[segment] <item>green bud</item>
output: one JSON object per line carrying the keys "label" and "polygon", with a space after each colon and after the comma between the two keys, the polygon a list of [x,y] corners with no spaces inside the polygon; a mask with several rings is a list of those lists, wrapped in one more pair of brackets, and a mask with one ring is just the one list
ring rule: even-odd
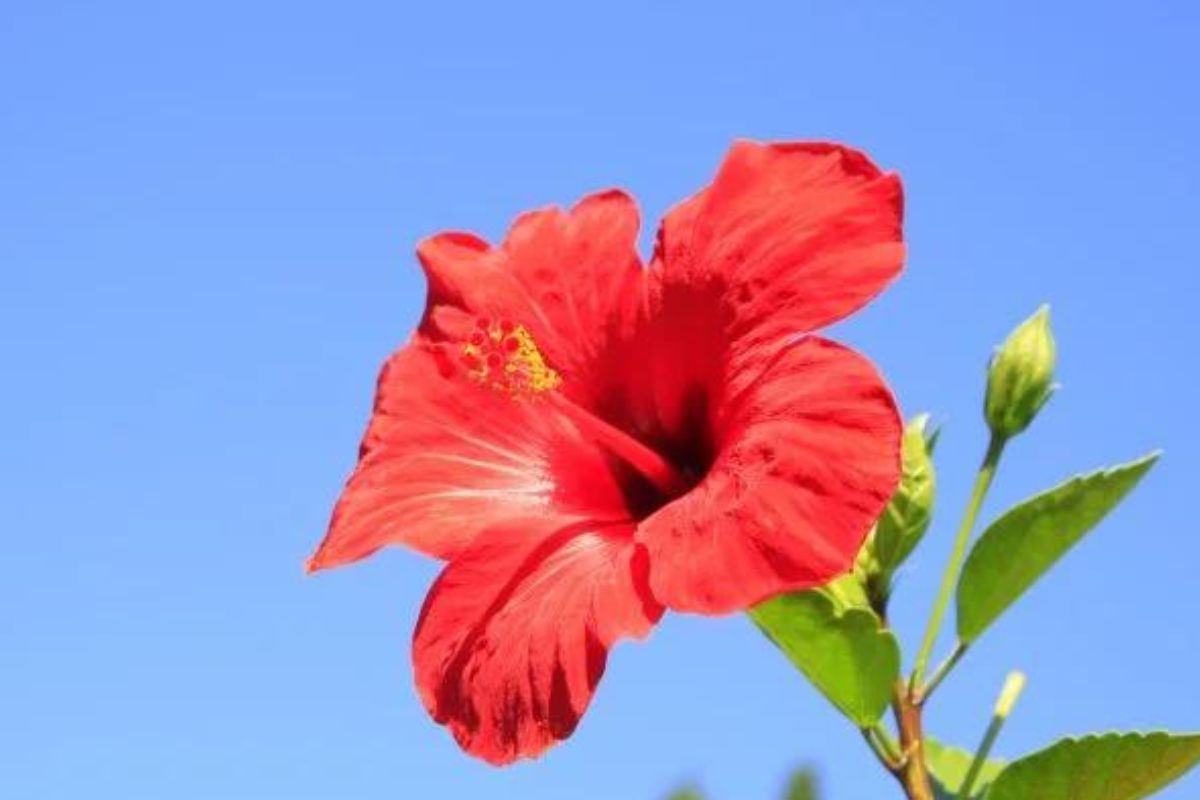
{"label": "green bud", "polygon": [[877,601],[884,601],[889,593],[892,576],[921,540],[930,526],[935,496],[935,473],[931,455],[938,431],[927,432],[928,414],[916,417],[906,425],[902,442],[902,475],[900,483],[861,551],[856,562],[856,571],[867,585],[868,593]]}
{"label": "green bud", "polygon": [[815,774],[811,769],[803,768],[794,773],[790,779],[785,796],[786,800],[816,800],[818,793],[817,788],[819,783]]}
{"label": "green bud", "polygon": [[837,613],[842,613],[849,609],[858,608],[869,609],[871,606],[866,587],[861,577],[857,571],[852,571],[833,580],[821,587],[812,590],[826,597],[832,604]]}
{"label": "green bud", "polygon": [[987,389],[985,403],[985,416],[994,436],[1007,439],[1025,430],[1057,387],[1052,383],[1056,356],[1055,342],[1050,327],[1048,306],[1043,305],[1036,313],[1017,327],[996,351],[989,364]]}

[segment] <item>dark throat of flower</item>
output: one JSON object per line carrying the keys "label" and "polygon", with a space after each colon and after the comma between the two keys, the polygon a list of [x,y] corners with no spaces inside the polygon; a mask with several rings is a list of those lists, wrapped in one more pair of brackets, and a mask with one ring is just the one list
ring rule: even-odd
{"label": "dark throat of flower", "polygon": [[614,455],[644,478],[665,497],[677,497],[688,490],[690,484],[676,467],[656,451],[556,392],[551,400],[560,411],[574,423],[581,433],[588,437]]}

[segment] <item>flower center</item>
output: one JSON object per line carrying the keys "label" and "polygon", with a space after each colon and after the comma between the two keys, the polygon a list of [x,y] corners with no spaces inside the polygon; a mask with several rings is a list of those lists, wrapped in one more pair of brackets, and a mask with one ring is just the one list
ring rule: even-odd
{"label": "flower center", "polygon": [[462,363],[473,381],[519,401],[536,399],[543,400],[572,421],[581,434],[605,449],[666,496],[679,496],[691,485],[674,465],[653,449],[570,399],[558,390],[562,384],[562,377],[547,362],[529,331],[523,326],[510,321],[480,318],[466,340],[460,345]]}

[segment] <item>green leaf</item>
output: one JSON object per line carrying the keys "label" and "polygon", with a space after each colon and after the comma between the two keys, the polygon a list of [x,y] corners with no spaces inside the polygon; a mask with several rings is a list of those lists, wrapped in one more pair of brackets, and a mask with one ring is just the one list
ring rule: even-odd
{"label": "green leaf", "polygon": [[986,795],[986,800],[1134,800],[1150,796],[1184,774],[1200,760],[1200,734],[1176,735],[1158,732],[1147,734],[1110,734],[1063,740],[1045,749],[1015,761],[1001,772]]}
{"label": "green leaf", "polygon": [[867,609],[852,607],[839,608],[834,601],[820,591],[809,591],[778,596],[751,609],[749,615],[760,628],[832,703],[861,728],[875,724],[888,706],[900,668],[899,646],[891,632],[882,626],[877,616]]}
{"label": "green leaf", "polygon": [[705,800],[705,796],[698,790],[692,787],[688,787],[677,790],[670,795],[666,800]]}
{"label": "green leaf", "polygon": [[1078,541],[1107,515],[1132,489],[1157,460],[1158,454],[1154,453],[1130,463],[1071,479],[1055,488],[1029,499],[1009,510],[989,526],[972,549],[960,576],[957,595],[957,622],[959,639],[965,643],[972,642]]}
{"label": "green leaf", "polygon": [[[933,779],[935,797],[939,800],[952,800],[956,798],[973,761],[974,755],[963,749],[944,745],[933,739],[925,738],[924,745],[927,766]],[[1003,761],[996,759],[987,759],[973,786],[971,798],[980,797],[1005,766]]]}
{"label": "green leaf", "polygon": [[926,432],[929,415],[918,415],[905,427],[902,443],[902,475],[901,482],[871,533],[866,545],[860,553],[857,567],[874,585],[887,584],[893,572],[908,557],[927,531],[931,522],[935,491],[935,474],[931,456],[931,441]]}
{"label": "green leaf", "polygon": [[787,790],[784,796],[784,800],[817,800],[818,794],[818,784],[816,776],[812,770],[803,768],[794,773],[790,779]]}

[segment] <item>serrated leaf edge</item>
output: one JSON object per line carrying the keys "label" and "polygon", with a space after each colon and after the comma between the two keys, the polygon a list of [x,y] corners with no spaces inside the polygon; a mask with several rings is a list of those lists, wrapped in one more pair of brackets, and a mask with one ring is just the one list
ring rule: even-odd
{"label": "serrated leaf edge", "polygon": [[[983,528],[983,532],[975,542],[963,565],[956,588],[956,606],[961,616],[961,606],[957,599],[979,546],[992,530],[1008,518],[1018,513],[1026,506],[1048,495],[1123,472],[1137,472],[1134,480],[1119,500],[1118,505],[1134,489],[1157,462],[1163,453],[1162,449],[1155,449],[1140,457],[1115,465],[1075,475],[1049,488],[1021,500],[995,518]],[[957,629],[963,641],[974,642],[1035,584],[1036,580],[1019,593],[986,624],[981,627],[969,638],[962,637],[961,623]],[[1059,561],[1117,506],[1113,505],[1097,523],[1087,530],[1061,554],[1047,565],[1047,570]]]}
{"label": "serrated leaf edge", "polygon": [[[1145,731],[1109,731],[1100,733],[1065,736],[1039,749],[1009,761],[1005,768],[988,787],[981,800],[988,800],[993,792],[1001,783],[1004,775],[1007,770],[1022,763],[1047,753],[1055,748],[1068,744],[1081,744],[1092,741],[1115,740],[1130,738],[1148,739],[1161,737],[1177,740],[1200,740],[1200,730],[1180,733],[1161,729],[1152,729]],[[1173,782],[1188,772],[1195,764],[1168,779],[1164,786]]]}

